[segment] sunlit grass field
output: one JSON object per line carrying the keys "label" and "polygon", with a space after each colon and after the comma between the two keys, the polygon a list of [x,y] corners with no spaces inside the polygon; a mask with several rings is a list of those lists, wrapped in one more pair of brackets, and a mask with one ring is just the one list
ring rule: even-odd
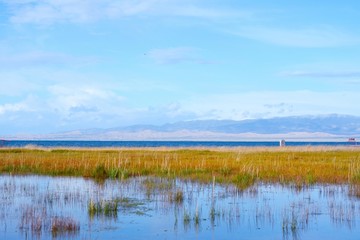
{"label": "sunlit grass field", "polygon": [[299,186],[321,183],[341,184],[348,183],[356,184],[360,183],[360,148],[354,147],[273,147],[263,148],[253,147],[249,148],[194,148],[190,149],[172,148],[144,148],[92,149],[65,149],[60,148],[52,149],[28,148],[0,149],[0,172],[12,174],[36,174],[58,176],[75,176],[92,177],[98,179],[112,178],[121,179],[136,176],[153,176],[188,179],[204,182],[232,183],[244,188],[258,181],[273,183],[290,184],[295,184]]}

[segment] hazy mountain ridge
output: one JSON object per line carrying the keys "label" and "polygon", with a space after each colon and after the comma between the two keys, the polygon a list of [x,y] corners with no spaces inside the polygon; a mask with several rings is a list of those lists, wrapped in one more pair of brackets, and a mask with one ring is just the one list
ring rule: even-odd
{"label": "hazy mountain ridge", "polygon": [[203,120],[187,121],[165,124],[160,126],[150,125],[135,125],[127,127],[110,129],[113,131],[137,132],[147,130],[165,132],[170,132],[186,130],[193,131],[205,131],[221,133],[231,133],[235,134],[242,133],[274,134],[296,132],[321,132],[338,135],[355,134],[360,134],[360,117],[334,114],[335,115],[315,116],[283,117],[279,118],[246,120],[239,121],[229,120]]}
{"label": "hazy mountain ridge", "polygon": [[360,117],[355,116],[341,115],[332,114],[334,115],[310,116],[282,117],[267,119],[260,119],[236,121],[232,120],[199,120],[170,123],[158,126],[154,125],[137,125],[106,129],[97,128],[42,135],[20,136],[15,136],[14,139],[52,139],[75,140],[272,140],[281,138],[294,139],[306,139],[310,140],[317,139],[347,139],[347,137],[358,137],[360,134]]}

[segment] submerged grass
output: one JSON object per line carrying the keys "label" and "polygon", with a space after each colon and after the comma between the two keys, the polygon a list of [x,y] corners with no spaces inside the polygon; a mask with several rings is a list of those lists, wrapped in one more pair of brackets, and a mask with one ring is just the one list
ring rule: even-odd
{"label": "submerged grass", "polygon": [[91,200],[90,201],[88,204],[88,213],[91,219],[92,218],[95,216],[103,216],[107,217],[116,218],[117,217],[118,205],[118,201],[107,201],[103,200],[99,202],[95,202]]}
{"label": "submerged grass", "polygon": [[172,203],[178,204],[182,204],[184,200],[184,194],[182,190],[178,190],[175,192],[170,192],[168,193],[169,201]]}
{"label": "submerged grass", "polygon": [[202,182],[210,182],[215,178],[218,183],[232,183],[244,189],[257,181],[286,183],[300,185],[309,185],[317,183],[345,183],[360,184],[360,148],[308,147],[286,147],[284,148],[220,148],[198,149],[167,149],[163,148],[155,149],[34,149],[25,148],[9,149],[0,149],[0,173],[56,175],[92,177],[98,179],[114,178],[122,179],[134,176],[143,176],[147,175],[170,178],[179,178],[195,180]]}
{"label": "submerged grass", "polygon": [[52,219],[51,226],[51,231],[54,237],[61,235],[63,235],[68,236],[77,232],[80,230],[80,226],[78,222],[77,223],[74,219],[67,217],[69,218],[59,217],[55,217]]}
{"label": "submerged grass", "polygon": [[55,238],[58,236],[66,237],[67,239],[72,236],[74,236],[78,233],[80,229],[80,225],[77,221],[70,217],[63,217],[59,216],[51,217],[49,216],[45,207],[27,206],[19,208],[22,213],[20,222],[19,227],[22,232],[27,233],[31,233],[35,239],[42,239],[42,234],[47,232],[51,232],[53,237]]}
{"label": "submerged grass", "polygon": [[109,200],[104,200],[96,201],[90,200],[88,204],[88,214],[90,218],[99,217],[113,218],[116,219],[118,215],[118,210],[125,211],[125,212],[132,211],[137,214],[145,214],[142,207],[145,204],[142,202],[140,202],[135,199],[128,198],[124,197],[125,198],[117,198]]}

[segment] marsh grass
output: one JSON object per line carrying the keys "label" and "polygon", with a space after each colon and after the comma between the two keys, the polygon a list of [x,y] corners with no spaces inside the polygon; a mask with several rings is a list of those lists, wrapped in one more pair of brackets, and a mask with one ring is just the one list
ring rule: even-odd
{"label": "marsh grass", "polygon": [[61,235],[67,235],[65,236],[73,235],[80,230],[80,226],[78,222],[77,222],[73,219],[69,217],[53,217],[51,221],[51,231],[53,236],[55,237]]}
{"label": "marsh grass", "polygon": [[134,213],[138,215],[145,215],[145,211],[148,210],[141,207],[145,204],[143,202],[137,201],[137,200],[125,197],[121,197],[123,198],[117,198],[109,200],[104,200],[96,201],[90,200],[88,204],[88,214],[90,218],[99,217],[111,218],[115,219],[118,217],[118,213],[119,211],[131,213]]}
{"label": "marsh grass", "polygon": [[20,229],[21,230],[26,232],[31,231],[31,233],[35,236],[36,236],[40,237],[43,230],[44,230],[47,216],[47,213],[45,208],[41,209],[37,209],[37,208],[30,206],[28,206],[23,209],[19,227]]}
{"label": "marsh grass", "polygon": [[349,195],[350,197],[354,197],[360,199],[360,184],[351,184],[349,187]]}
{"label": "marsh grass", "polygon": [[74,236],[79,232],[80,228],[80,224],[71,217],[58,217],[60,216],[51,217],[49,216],[45,207],[44,208],[31,206],[25,206],[24,208],[20,209],[22,212],[19,228],[21,231],[26,233],[30,232],[32,236],[38,239],[42,239],[42,233],[51,232],[53,237],[62,236],[68,237]]}
{"label": "marsh grass", "polygon": [[[129,177],[144,176],[154,176],[171,179],[179,178],[209,183],[215,178],[217,183],[231,183],[237,185],[240,189],[244,189],[258,181],[273,183],[304,185],[310,185],[318,183],[333,183],[338,184],[345,183],[360,184],[360,148],[308,147],[286,147],[284,148],[224,148],[194,149],[152,148],[144,149],[140,148],[132,149],[36,149],[28,148],[0,149],[0,172],[14,174],[33,174],[92,177],[96,179],[125,179]],[[151,182],[148,188],[151,192]]]}
{"label": "marsh grass", "polygon": [[219,217],[220,215],[220,213],[216,211],[214,206],[212,206],[210,210],[209,216],[210,216],[211,225],[214,226],[216,217]]}
{"label": "marsh grass", "polygon": [[90,200],[88,204],[88,213],[91,219],[92,218],[95,216],[99,217],[100,216],[104,216],[110,218],[117,218],[118,206],[118,202],[117,200],[111,201],[102,200],[98,202],[94,202],[93,200]]}
{"label": "marsh grass", "polygon": [[173,181],[165,178],[147,178],[142,181],[142,184],[146,192],[158,193],[167,192],[171,191],[174,187],[174,185]]}
{"label": "marsh grass", "polygon": [[245,173],[237,175],[233,182],[239,189],[244,189],[254,184],[255,180],[255,177],[252,175],[248,173]]}
{"label": "marsh grass", "polygon": [[191,218],[189,212],[185,209],[184,208],[183,219],[184,227],[186,228],[190,223],[191,222]]}
{"label": "marsh grass", "polygon": [[182,204],[184,200],[184,194],[182,190],[178,190],[174,192],[169,192],[169,201],[172,203],[178,204]]}
{"label": "marsh grass", "polygon": [[[104,165],[102,164],[99,165],[97,165],[94,170],[92,176],[93,177],[96,179],[105,179],[111,176],[109,175],[107,170],[106,170]],[[109,172],[113,172],[113,169],[112,169],[110,170],[109,171]]]}

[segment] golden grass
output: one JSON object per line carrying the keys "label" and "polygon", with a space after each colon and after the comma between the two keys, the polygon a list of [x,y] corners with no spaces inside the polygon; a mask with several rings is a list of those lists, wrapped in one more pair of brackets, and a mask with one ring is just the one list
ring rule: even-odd
{"label": "golden grass", "polygon": [[26,148],[0,149],[0,173],[79,176],[103,178],[107,177],[120,178],[149,175],[165,177],[177,177],[206,182],[211,182],[215,176],[216,182],[236,184],[240,187],[245,187],[257,181],[280,183],[311,184],[316,183],[360,183],[360,148],[340,147],[286,147],[282,148],[270,147],[241,147],[237,148],[194,148],[190,149],[180,148],[110,148],[94,149],[56,148],[52,149]]}

